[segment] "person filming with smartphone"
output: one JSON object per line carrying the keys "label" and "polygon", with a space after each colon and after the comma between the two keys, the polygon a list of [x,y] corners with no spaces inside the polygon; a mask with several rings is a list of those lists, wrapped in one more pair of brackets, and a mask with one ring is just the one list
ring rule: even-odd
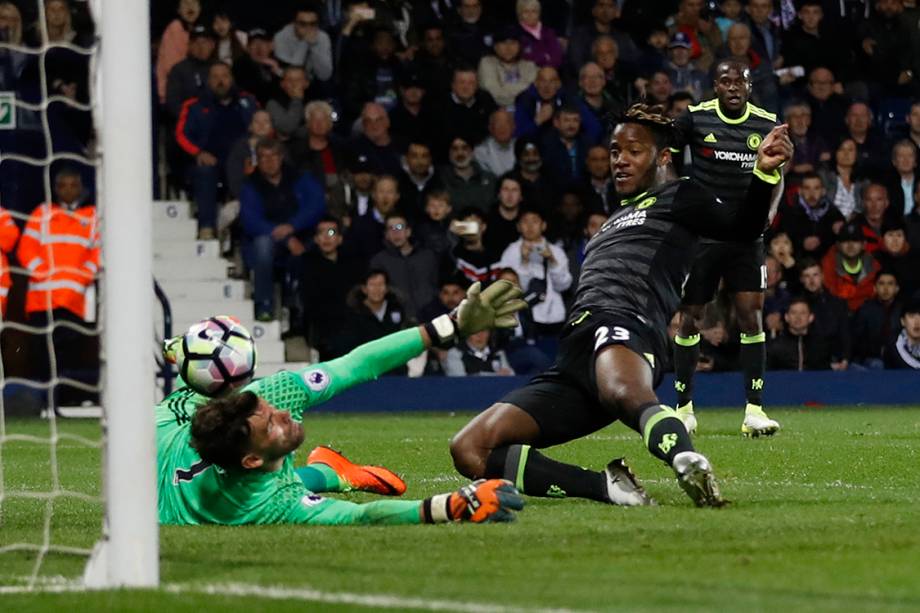
{"label": "person filming with smartphone", "polygon": [[453,249],[451,254],[455,265],[455,270],[465,277],[470,283],[480,281],[484,286],[497,279],[502,268],[499,264],[500,254],[484,244],[483,237],[487,228],[483,211],[475,207],[467,207],[460,211],[456,219],[452,221],[449,228],[452,233],[459,237],[459,242]]}
{"label": "person filming with smartphone", "polygon": [[524,293],[524,298],[530,305],[535,328],[538,338],[551,338],[556,336],[565,318],[565,306],[562,295],[572,284],[572,276],[569,269],[568,260],[563,250],[559,247],[550,243],[544,235],[547,225],[542,215],[537,209],[524,209],[520,215],[518,222],[519,239],[511,243],[505,250],[501,258],[500,268],[511,268],[518,274]]}

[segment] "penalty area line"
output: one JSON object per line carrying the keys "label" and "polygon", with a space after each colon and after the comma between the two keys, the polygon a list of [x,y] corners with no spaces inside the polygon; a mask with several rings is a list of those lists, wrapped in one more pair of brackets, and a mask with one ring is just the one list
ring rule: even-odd
{"label": "penalty area line", "polygon": [[[163,584],[156,590],[172,594],[201,594],[219,596],[254,597],[275,600],[291,600],[352,605],[373,608],[406,609],[433,611],[459,611],[465,613],[573,613],[584,610],[504,606],[489,603],[442,600],[381,594],[327,591],[301,587],[287,587],[234,583],[192,585],[184,584]],[[64,582],[33,586],[0,586],[0,595],[48,593],[91,593],[99,590],[88,589],[78,582]]]}

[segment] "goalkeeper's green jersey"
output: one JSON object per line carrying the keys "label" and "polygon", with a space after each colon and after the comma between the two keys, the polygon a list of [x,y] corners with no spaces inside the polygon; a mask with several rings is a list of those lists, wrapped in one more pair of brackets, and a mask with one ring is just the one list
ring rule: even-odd
{"label": "goalkeeper's green jersey", "polygon": [[[195,412],[210,400],[183,386],[156,406],[159,521],[164,524],[196,525],[209,523],[230,525],[310,522],[329,500],[313,494],[305,487],[294,469],[294,452],[285,457],[281,470],[270,472],[243,469],[227,471],[202,460],[190,443],[190,425]],[[343,357],[295,372],[284,371],[251,383],[245,388],[279,409],[289,411],[295,420],[302,420],[303,411],[327,400],[353,385],[368,381],[406,362],[425,349],[420,332],[414,327],[361,346]],[[402,502],[398,513],[418,514],[415,506],[402,509]],[[378,516],[363,520],[388,523],[388,518],[382,518]],[[386,507],[388,515],[397,509]],[[341,524],[349,519],[342,515]]]}

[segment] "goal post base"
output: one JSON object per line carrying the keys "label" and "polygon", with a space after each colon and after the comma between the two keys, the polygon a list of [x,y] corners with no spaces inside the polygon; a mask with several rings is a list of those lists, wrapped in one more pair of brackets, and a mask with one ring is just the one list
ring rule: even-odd
{"label": "goal post base", "polygon": [[108,539],[104,538],[96,542],[85,567],[82,579],[82,584],[86,589],[95,590],[126,588],[156,588],[159,584],[158,572],[144,568],[145,561],[139,557],[134,561],[134,568],[126,568],[121,564],[114,564],[110,553],[111,545]]}

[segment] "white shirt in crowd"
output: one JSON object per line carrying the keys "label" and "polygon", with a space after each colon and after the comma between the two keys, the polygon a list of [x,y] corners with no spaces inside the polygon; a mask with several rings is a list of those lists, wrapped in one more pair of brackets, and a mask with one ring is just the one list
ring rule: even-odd
{"label": "white shirt in crowd", "polygon": [[[540,324],[556,324],[565,321],[566,310],[561,293],[571,286],[573,279],[569,269],[568,260],[564,252],[560,247],[547,242],[556,262],[547,267],[548,278],[547,282],[546,299],[530,308],[533,321]],[[544,279],[544,259],[541,253],[542,249],[537,247],[532,249],[527,261],[522,261],[522,247],[523,239],[518,239],[510,244],[505,250],[501,258],[501,267],[513,268],[520,278],[520,286],[526,291],[531,279]]]}

